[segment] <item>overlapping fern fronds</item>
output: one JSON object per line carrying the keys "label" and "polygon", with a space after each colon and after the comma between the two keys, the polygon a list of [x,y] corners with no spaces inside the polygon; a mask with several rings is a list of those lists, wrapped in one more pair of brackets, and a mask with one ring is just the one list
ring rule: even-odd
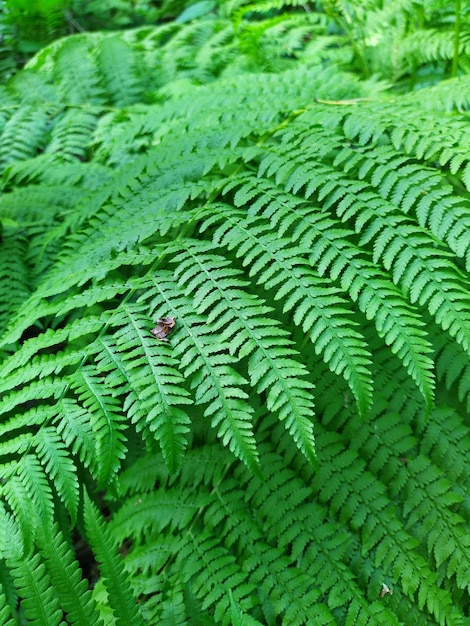
{"label": "overlapping fern fronds", "polygon": [[352,2],[340,0],[325,0],[321,3],[326,14],[338,28],[341,41],[350,51],[350,55],[335,56],[339,61],[359,69],[364,77],[377,76],[389,81],[399,90],[407,91],[437,83],[446,78],[469,73],[469,8],[467,3],[457,2],[450,3],[445,0],[398,0],[392,4],[368,0],[356,0]]}
{"label": "overlapping fern fronds", "polygon": [[[0,123],[2,253],[1,262],[0,469],[0,614],[5,623],[76,624],[95,623],[184,623],[197,620],[229,624],[464,624],[469,608],[467,575],[470,557],[466,492],[470,479],[467,465],[470,339],[468,130],[461,115],[421,107],[413,96],[388,99],[372,86],[328,66],[287,61],[275,69],[239,50],[231,22],[217,18],[118,34],[85,35],[61,41],[44,50],[5,88]],[[72,527],[89,544],[96,558],[99,583],[90,594],[72,551]],[[159,318],[176,317],[175,327],[163,342],[150,332]]]}

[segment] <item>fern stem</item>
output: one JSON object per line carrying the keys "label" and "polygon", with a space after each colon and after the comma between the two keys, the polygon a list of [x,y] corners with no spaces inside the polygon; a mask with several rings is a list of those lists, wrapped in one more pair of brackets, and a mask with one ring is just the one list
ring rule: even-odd
{"label": "fern stem", "polygon": [[451,77],[456,77],[458,72],[459,60],[460,31],[461,27],[461,0],[455,0],[455,23],[454,27],[453,48],[453,55],[451,71]]}

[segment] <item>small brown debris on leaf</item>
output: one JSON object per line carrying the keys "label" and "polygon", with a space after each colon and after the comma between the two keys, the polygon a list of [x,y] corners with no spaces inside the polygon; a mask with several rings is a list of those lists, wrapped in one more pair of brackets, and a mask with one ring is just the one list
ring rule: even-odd
{"label": "small brown debris on leaf", "polygon": [[176,317],[164,317],[156,321],[157,326],[150,331],[156,338],[162,341],[168,341],[167,337],[172,331],[175,326],[176,322]]}

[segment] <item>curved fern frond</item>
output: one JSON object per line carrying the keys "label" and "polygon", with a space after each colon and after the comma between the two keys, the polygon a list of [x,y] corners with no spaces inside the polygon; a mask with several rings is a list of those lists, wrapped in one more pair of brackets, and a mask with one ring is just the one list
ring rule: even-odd
{"label": "curved fern frond", "polygon": [[111,371],[106,378],[106,386],[118,392],[120,387],[127,396],[123,407],[131,421],[136,424],[137,430],[143,430],[147,437],[155,437],[160,444],[170,471],[174,471],[180,463],[187,445],[186,436],[189,431],[190,418],[182,407],[191,403],[189,393],[183,388],[184,378],[176,368],[177,363],[171,354],[171,348],[154,338],[149,331],[149,320],[144,315],[144,307],[128,304],[120,308],[119,312],[113,319],[113,325],[120,326],[111,337],[102,338],[103,349],[97,357],[99,371],[104,372]]}
{"label": "curved fern frond", "polygon": [[[105,91],[99,73],[91,55],[92,41],[89,37],[66,38],[53,43],[50,48],[42,51],[28,63],[27,67],[38,73],[39,69],[45,79],[55,83],[58,87],[60,93],[67,94],[67,102],[72,105],[86,102],[96,105],[105,104]],[[72,63],[73,67],[76,67],[77,72],[73,78],[69,70],[68,63]]]}
{"label": "curved fern frond", "polygon": [[86,531],[86,535],[95,554],[103,577],[103,581],[108,591],[109,602],[114,612],[117,626],[123,626],[127,624],[135,624],[139,626],[144,626],[139,609],[125,578],[123,564],[114,549],[110,532],[96,507],[84,491],[84,523]]}
{"label": "curved fern frond", "polygon": [[90,136],[95,128],[97,121],[97,117],[91,111],[72,109],[68,109],[64,114],[56,123],[52,132],[50,140],[45,150],[45,154],[51,153],[59,155],[65,159],[72,161],[76,159],[84,160],[86,156],[86,152],[89,147]]}
{"label": "curved fern frond", "polygon": [[97,477],[99,471],[97,466],[96,457],[97,446],[95,433],[92,426],[93,422],[93,415],[84,407],[71,398],[61,398],[54,409],[51,421],[54,425],[56,431],[61,437],[64,443],[74,456],[82,463],[89,468],[93,476]]}
{"label": "curved fern frond", "polygon": [[104,621],[100,619],[85,580],[82,579],[80,570],[70,547],[56,524],[51,528],[42,528],[38,534],[38,542],[47,570],[63,611],[66,613],[68,622],[75,625],[90,624],[102,625]]}
{"label": "curved fern frond", "polygon": [[242,460],[256,472],[258,467],[258,455],[252,425],[254,409],[247,401],[248,395],[244,389],[247,381],[232,366],[238,360],[220,347],[217,339],[202,317],[194,313],[193,304],[176,285],[171,272],[160,271],[157,277],[151,279],[152,293],[142,296],[142,300],[151,298],[151,310],[155,319],[157,310],[171,311],[185,331],[185,335],[174,347],[173,354],[180,362],[185,377],[190,379],[190,385],[195,394],[195,403],[205,405],[204,415],[211,417],[211,423],[224,443]]}
{"label": "curved fern frond", "polygon": [[287,334],[274,319],[267,317],[270,310],[260,299],[242,290],[247,283],[241,279],[241,273],[234,269],[226,259],[215,254],[213,246],[187,239],[184,246],[185,250],[174,257],[176,266],[175,277],[179,285],[185,288],[186,295],[193,294],[194,308],[199,314],[207,314],[207,323],[220,334],[220,343],[227,344],[230,354],[235,354],[240,358],[248,357],[247,367],[251,385],[255,387],[259,394],[266,393],[268,410],[276,412],[301,450],[312,462],[315,458],[312,421],[313,409],[310,392],[313,386],[305,378],[306,370],[296,358],[297,354],[287,339]]}
{"label": "curved fern frond", "polygon": [[15,622],[11,610],[10,606],[8,604],[8,600],[5,594],[1,585],[0,586],[0,617],[1,623],[5,626],[15,626]]}
{"label": "curved fern frond", "polygon": [[129,45],[119,36],[114,37],[107,37],[102,40],[100,47],[100,69],[102,69],[106,91],[112,95],[113,103],[115,106],[122,107],[141,100],[142,86],[137,73],[137,69],[135,65],[135,57]]}
{"label": "curved fern frond", "polygon": [[[46,624],[57,625],[62,623],[62,612],[49,575],[39,553],[33,554],[31,549],[26,550],[18,527],[10,515],[2,507],[0,509],[0,518],[2,527],[8,534],[8,542],[6,533],[0,545],[0,553],[9,568],[12,579],[18,592],[18,600],[21,613],[31,624],[46,626]],[[49,523],[43,518],[42,523]]]}
{"label": "curved fern frond", "polygon": [[277,288],[274,299],[282,299],[284,312],[292,312],[293,322],[302,328],[309,336],[317,353],[322,353],[331,370],[343,377],[348,381],[357,401],[360,412],[365,413],[370,405],[372,390],[372,382],[368,367],[370,363],[369,353],[346,308],[347,303],[341,296],[341,292],[322,279],[309,265],[305,257],[307,250],[293,247],[289,239],[282,240],[271,233],[271,225],[262,224],[255,220],[246,219],[243,211],[234,212],[232,207],[220,204],[211,208],[210,215],[203,225],[203,229],[223,221],[221,226],[214,233],[214,243],[235,250],[237,257],[241,258],[244,266],[248,266],[248,273],[267,289]]}
{"label": "curved fern frond", "polygon": [[21,605],[28,623],[37,626],[57,626],[62,623],[62,611],[54,591],[51,579],[39,554],[24,556],[16,562],[12,560],[8,561],[21,599]]}
{"label": "curved fern frond", "polygon": [[[0,250],[0,279],[2,287],[2,292],[0,295],[0,327],[5,328],[14,313],[19,309],[21,305],[30,293],[28,277],[28,268],[25,262],[25,256],[27,247],[26,240],[22,237],[13,236],[9,238],[6,233],[3,233],[3,238]],[[0,230],[3,224],[3,219],[0,212]]]}
{"label": "curved fern frond", "polygon": [[437,346],[438,353],[437,362],[437,375],[439,380],[441,380],[447,389],[456,389],[458,399],[466,406],[467,410],[470,406],[470,365],[468,361],[467,355],[460,346],[450,345],[441,341]]}
{"label": "curved fern frond", "polygon": [[269,181],[260,182],[256,179],[248,179],[236,196],[236,203],[250,201],[250,214],[268,219],[270,224],[278,225],[282,233],[289,232],[294,242],[300,242],[302,250],[309,251],[309,260],[320,276],[327,274],[335,281],[339,278],[341,287],[369,319],[373,319],[379,334],[400,358],[420,389],[429,405],[432,401],[434,385],[432,360],[427,356],[433,351],[422,329],[424,324],[387,275],[375,265],[365,251],[354,243],[353,232],[346,229],[338,222],[320,213],[300,199],[284,192]]}
{"label": "curved fern frond", "polygon": [[101,383],[101,378],[90,365],[86,365],[75,371],[70,380],[70,388],[76,393],[81,405],[89,412],[91,419],[91,424],[96,440],[96,456],[99,484],[106,484],[110,482],[119,468],[126,451],[126,435],[127,425],[120,404]]}
{"label": "curved fern frond", "polygon": [[16,473],[25,487],[34,505],[35,519],[41,524],[50,524],[53,519],[53,494],[48,482],[46,474],[36,455],[32,454],[28,454],[21,457],[17,464],[17,468]]}
{"label": "curved fern frond", "polygon": [[18,109],[5,125],[0,136],[0,166],[2,171],[9,163],[30,158],[43,148],[45,144],[47,128],[49,123],[49,113],[43,109],[36,109],[36,107]]}
{"label": "curved fern frond", "polygon": [[[374,485],[374,478],[359,469],[360,462],[356,460],[351,450],[340,451],[342,447],[336,434],[330,433],[324,437],[324,455],[330,454],[335,457],[338,463],[344,463],[348,468],[348,484],[339,489],[335,482],[336,478],[325,468],[326,474],[321,470],[314,479],[314,488],[322,502],[329,502],[330,511],[338,511],[340,506],[342,510],[342,516],[346,516],[354,528],[361,528],[364,545],[375,552],[375,563],[388,570],[393,577],[400,582],[406,595],[412,596],[419,590],[421,601],[430,613],[435,615],[438,620],[442,619],[442,615],[447,615],[447,619],[452,619],[455,612],[451,599],[446,591],[438,588],[436,575],[429,567],[416,549],[420,542],[403,529],[398,521],[393,521],[395,516],[387,513],[388,500],[385,496],[385,487]],[[412,579],[402,574],[412,569],[420,571],[419,578]],[[354,483],[355,478],[361,473],[362,486],[359,493]],[[368,511],[366,524],[364,515],[366,507]],[[347,496],[349,490],[354,491],[354,496]]]}
{"label": "curved fern frond", "polygon": [[[19,528],[23,542],[24,551],[28,553],[32,550],[34,537],[30,530],[31,520],[38,520],[33,501],[22,479],[18,476],[12,475],[2,489],[2,497],[18,521],[17,524]],[[9,603],[16,607],[17,598],[15,597],[13,602]],[[14,594],[14,585],[10,592]],[[5,473],[8,476],[8,467]],[[1,527],[5,528],[5,524]]]}
{"label": "curved fern frond", "polygon": [[60,497],[69,511],[73,522],[76,520],[78,505],[78,492],[79,488],[75,465],[67,453],[66,448],[62,440],[53,427],[43,427],[36,433],[33,444],[39,458],[42,462],[44,467]]}

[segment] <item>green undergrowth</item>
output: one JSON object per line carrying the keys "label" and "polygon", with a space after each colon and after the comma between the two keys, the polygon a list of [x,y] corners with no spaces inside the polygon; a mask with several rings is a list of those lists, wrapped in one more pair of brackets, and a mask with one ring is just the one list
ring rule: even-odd
{"label": "green undergrowth", "polygon": [[[463,625],[469,620],[469,523],[470,293],[470,183],[467,76],[462,75],[405,95],[390,95],[382,82],[347,73],[323,41],[321,54],[286,54],[285,42],[295,34],[290,11],[288,29],[276,13],[256,22],[260,45],[256,56],[230,19],[215,16],[115,33],[88,33],[55,41],[0,90],[1,241],[0,488],[0,623],[7,625],[168,624]],[[150,332],[165,317],[177,318],[165,341]]]}

